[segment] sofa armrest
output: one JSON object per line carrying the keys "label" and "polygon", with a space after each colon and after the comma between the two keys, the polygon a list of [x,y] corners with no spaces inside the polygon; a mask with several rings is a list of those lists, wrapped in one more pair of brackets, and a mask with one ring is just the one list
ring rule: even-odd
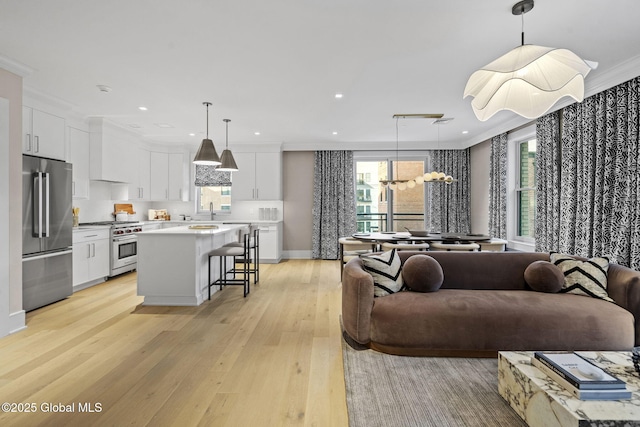
{"label": "sofa armrest", "polygon": [[361,344],[366,344],[370,342],[370,329],[371,315],[374,299],[374,288],[372,276],[364,270],[362,262],[359,258],[352,258],[344,267],[342,279],[342,320],[344,329],[352,339]]}
{"label": "sofa armrest", "polygon": [[620,306],[632,313],[635,319],[635,345],[640,346],[640,272],[631,269],[617,264],[609,264],[607,283],[607,290],[610,297]]}

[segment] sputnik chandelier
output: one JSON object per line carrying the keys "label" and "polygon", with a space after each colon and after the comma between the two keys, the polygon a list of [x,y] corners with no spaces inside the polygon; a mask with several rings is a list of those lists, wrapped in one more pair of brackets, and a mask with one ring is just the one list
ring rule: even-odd
{"label": "sputnik chandelier", "polygon": [[470,77],[464,90],[463,98],[472,97],[471,106],[477,118],[484,122],[501,110],[509,110],[528,119],[534,119],[543,115],[559,100],[564,97],[570,97],[580,103],[584,97],[584,79],[591,70],[597,67],[597,62],[585,61],[569,50],[524,44],[524,15],[534,7],[534,0],[524,0],[515,4],[512,9],[512,15],[522,15],[521,45],[473,73]]}

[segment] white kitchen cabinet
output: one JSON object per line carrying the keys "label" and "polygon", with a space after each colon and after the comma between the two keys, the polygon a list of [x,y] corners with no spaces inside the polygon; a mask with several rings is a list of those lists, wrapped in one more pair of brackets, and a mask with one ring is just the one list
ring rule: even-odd
{"label": "white kitchen cabinet", "polygon": [[109,228],[77,231],[73,231],[73,283],[74,291],[80,290],[93,285],[105,281],[109,274],[110,251]]}
{"label": "white kitchen cabinet", "polygon": [[23,153],[36,156],[62,160],[66,160],[65,155],[65,119],[27,106],[23,106]]}
{"label": "white kitchen cabinet", "polygon": [[188,168],[185,167],[184,153],[170,153],[168,156],[168,188],[169,200],[174,201],[189,201],[189,194],[187,180],[188,182]]}
{"label": "white kitchen cabinet", "polygon": [[168,174],[169,166],[169,158],[167,153],[157,152],[152,151],[150,154],[150,200],[155,201],[165,201],[169,199],[169,178]]}
{"label": "white kitchen cabinet", "polygon": [[150,199],[153,201],[188,201],[188,192],[185,185],[186,179],[184,163],[184,155],[181,153],[173,153],[151,152],[150,172],[151,178],[151,194]]}
{"label": "white kitchen cabinet", "polygon": [[128,194],[128,200],[138,200],[142,201],[147,200],[152,200],[151,189],[151,156],[149,151],[140,147],[130,147],[128,151],[136,161],[134,167],[129,170],[130,174],[128,181],[129,185]]}
{"label": "white kitchen cabinet", "polygon": [[90,163],[90,138],[88,132],[70,127],[68,127],[69,143],[70,152],[69,159],[73,166],[72,173],[72,195],[74,199],[89,199]]}
{"label": "white kitchen cabinet", "polygon": [[275,224],[271,223],[256,224],[259,229],[259,252],[260,262],[265,263],[280,263],[282,256],[282,223],[279,222]]}
{"label": "white kitchen cabinet", "polygon": [[238,171],[232,173],[232,198],[235,200],[282,200],[282,154],[278,152],[243,153],[239,152],[233,154],[238,166]]}
{"label": "white kitchen cabinet", "polygon": [[[90,134],[90,179],[94,180],[125,183],[131,183],[132,170],[136,175],[140,166],[136,149],[138,141],[135,136],[117,128],[113,125],[106,122],[101,118],[93,118],[89,120]],[[137,184],[139,179],[135,178]]]}

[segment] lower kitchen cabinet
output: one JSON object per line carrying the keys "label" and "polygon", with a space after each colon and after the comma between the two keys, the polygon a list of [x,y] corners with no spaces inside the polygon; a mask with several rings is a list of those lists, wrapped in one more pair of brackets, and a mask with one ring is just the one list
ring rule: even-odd
{"label": "lower kitchen cabinet", "polygon": [[279,263],[282,258],[282,223],[257,223],[259,230],[259,245],[260,262],[265,263]]}
{"label": "lower kitchen cabinet", "polygon": [[105,281],[109,274],[110,251],[109,228],[104,229],[78,230],[73,232],[73,282],[74,292]]}

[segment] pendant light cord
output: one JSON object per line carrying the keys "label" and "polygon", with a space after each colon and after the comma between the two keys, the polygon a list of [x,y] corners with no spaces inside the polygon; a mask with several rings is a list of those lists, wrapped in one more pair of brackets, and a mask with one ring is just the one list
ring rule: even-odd
{"label": "pendant light cord", "polygon": [[524,5],[522,6],[521,21],[521,43],[523,47],[524,45],[524,16],[525,12],[524,9]]}
{"label": "pendant light cord", "polygon": [[396,165],[395,170],[396,180],[399,180],[399,122],[399,118],[396,118]]}

